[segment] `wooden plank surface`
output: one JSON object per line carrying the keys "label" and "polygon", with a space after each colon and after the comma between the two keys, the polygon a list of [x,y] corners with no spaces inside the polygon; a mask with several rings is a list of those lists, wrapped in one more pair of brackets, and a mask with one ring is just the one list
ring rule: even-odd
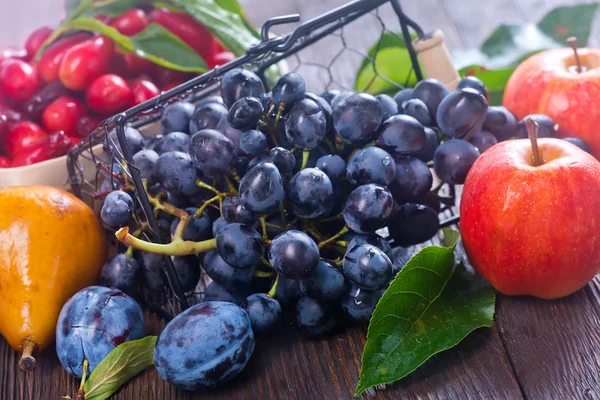
{"label": "wooden plank surface", "polygon": [[[600,280],[569,298],[550,302],[527,298],[510,298],[499,296],[496,322],[491,329],[478,330],[453,349],[435,356],[407,378],[376,393],[374,398],[489,399],[551,399],[600,398]],[[357,380],[365,334],[365,327],[354,327],[322,339],[312,340],[301,337],[292,326],[277,335],[260,339],[254,355],[243,373],[230,384],[215,391],[192,394],[175,389],[164,382],[153,369],[147,370],[124,387],[114,398],[122,400],[157,399],[351,399]],[[558,4],[558,0],[494,0],[483,3],[472,0],[421,0],[403,1],[404,11],[422,25],[426,31],[441,27],[451,48],[466,48],[479,45],[498,23],[533,21]],[[344,30],[345,49],[334,64],[329,64],[340,45],[340,37],[329,38],[303,51],[299,58],[310,89],[318,92],[331,78],[340,86],[351,86],[361,56],[381,33],[381,22],[393,30],[397,23],[389,7],[368,17],[363,24],[355,23]],[[55,399],[74,394],[79,384],[60,367],[53,348],[38,356],[37,370],[30,376],[19,372],[17,366],[18,355],[0,338],[0,400],[25,399]],[[251,21],[258,26],[271,16],[300,12],[303,21],[344,3],[340,0],[246,0],[243,4]],[[147,333],[156,335],[165,324],[147,313]],[[275,28],[276,32],[287,32],[292,26]],[[567,0],[560,4],[580,2]]]}

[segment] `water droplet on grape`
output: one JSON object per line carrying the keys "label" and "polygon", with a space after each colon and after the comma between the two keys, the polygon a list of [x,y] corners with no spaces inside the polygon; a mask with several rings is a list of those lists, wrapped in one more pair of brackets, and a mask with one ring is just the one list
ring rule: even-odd
{"label": "water droplet on grape", "polygon": [[387,156],[383,158],[382,163],[385,167],[386,166],[390,165],[391,161],[391,158]]}

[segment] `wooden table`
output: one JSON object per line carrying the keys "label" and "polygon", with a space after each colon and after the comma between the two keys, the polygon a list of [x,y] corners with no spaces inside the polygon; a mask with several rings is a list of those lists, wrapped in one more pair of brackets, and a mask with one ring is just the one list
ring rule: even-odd
{"label": "wooden table", "polygon": [[[481,329],[470,335],[457,347],[433,357],[414,373],[401,381],[376,392],[375,398],[540,399],[600,399],[600,280],[596,279],[585,288],[565,299],[546,301],[531,298],[498,296],[496,317],[492,329]],[[358,376],[362,351],[365,341],[365,328],[355,327],[322,339],[310,340],[302,337],[291,327],[278,334],[259,340],[254,355],[243,373],[231,383],[216,391],[192,394],[175,389],[162,380],[153,369],[149,369],[127,384],[114,398],[124,399],[351,399]],[[560,1],[554,0],[498,0],[485,2],[467,1],[420,0],[403,2],[405,11],[426,29],[443,28],[450,48],[476,47],[499,22],[536,20]],[[58,399],[76,392],[78,383],[62,369],[52,347],[38,357],[37,368],[33,374],[25,375],[17,369],[18,355],[0,338],[0,400],[25,399]],[[306,20],[342,3],[341,0],[248,0],[243,3],[252,22],[259,26],[267,17],[298,12]],[[353,46],[365,51],[378,35],[378,19],[392,23],[389,13],[381,12],[373,21],[360,29],[348,29],[345,33],[354,41]],[[301,61],[324,65],[332,58],[331,43],[326,40],[302,52]],[[351,57],[331,68],[338,76],[337,81],[346,86],[351,85],[360,57]],[[303,74],[310,77],[309,87],[316,91],[323,85],[323,69],[313,73],[308,68]],[[147,334],[157,334],[164,325],[147,313]]]}

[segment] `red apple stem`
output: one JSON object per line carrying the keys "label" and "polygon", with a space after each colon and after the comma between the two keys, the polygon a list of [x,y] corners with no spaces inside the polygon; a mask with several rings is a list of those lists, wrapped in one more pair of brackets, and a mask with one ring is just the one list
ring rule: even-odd
{"label": "red apple stem", "polygon": [[530,139],[532,147],[532,151],[533,165],[536,166],[542,165],[543,163],[539,149],[537,139],[538,138],[539,124],[531,118],[526,119],[526,125],[529,139]]}
{"label": "red apple stem", "polygon": [[578,52],[577,41],[576,37],[572,36],[574,37],[570,37],[566,40],[569,45],[573,50],[576,63],[576,69],[578,73],[582,73],[582,66],[580,58]]}

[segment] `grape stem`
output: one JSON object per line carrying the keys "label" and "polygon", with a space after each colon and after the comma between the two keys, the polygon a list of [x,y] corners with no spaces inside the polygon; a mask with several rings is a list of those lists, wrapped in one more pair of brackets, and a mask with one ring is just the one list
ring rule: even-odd
{"label": "grape stem", "polygon": [[319,220],[320,223],[323,223],[338,220],[343,218],[343,216],[340,212],[339,214],[325,218]]}
{"label": "grape stem", "polygon": [[277,288],[279,281],[280,274],[277,274],[275,281],[272,287],[268,293],[267,294],[270,298],[274,298]]}
{"label": "grape stem", "polygon": [[273,275],[275,274],[271,271],[272,272],[256,270],[253,272],[253,276],[261,278],[274,276]]}
{"label": "grape stem", "polygon": [[349,244],[349,241],[336,241],[333,243],[337,246],[338,246],[342,247],[347,248]]}
{"label": "grape stem", "polygon": [[129,234],[129,227],[125,227],[118,230],[115,234],[118,240],[126,245],[133,247],[140,250],[152,253],[173,256],[182,256],[202,253],[216,249],[216,239],[211,239],[200,242],[177,240],[173,240],[168,244],[158,244],[145,241],[134,237],[133,235]]}
{"label": "grape stem", "polygon": [[264,265],[270,268],[273,268],[270,262],[264,258],[261,258],[260,262]]}
{"label": "grape stem", "polygon": [[572,49],[573,50],[576,63],[576,69],[577,73],[582,73],[583,71],[581,61],[578,53],[577,40],[575,36],[567,38],[567,42],[568,44]]}
{"label": "grape stem", "polygon": [[262,231],[263,241],[267,242],[268,241],[267,228],[266,218],[265,216],[261,216],[259,219],[262,229]]}
{"label": "grape stem", "polygon": [[533,166],[539,166],[543,164],[543,160],[540,153],[537,140],[538,135],[539,127],[538,123],[533,120],[530,116],[526,121],[526,125],[528,133],[529,138],[531,142],[532,148],[532,152]]}
{"label": "grape stem", "polygon": [[318,248],[320,249],[329,244],[336,241],[336,239],[337,239],[349,231],[348,227],[344,226],[340,231],[331,237],[318,243]]}
{"label": "grape stem", "polygon": [[304,149],[302,155],[302,159],[301,170],[305,169],[310,155],[310,149]]}

